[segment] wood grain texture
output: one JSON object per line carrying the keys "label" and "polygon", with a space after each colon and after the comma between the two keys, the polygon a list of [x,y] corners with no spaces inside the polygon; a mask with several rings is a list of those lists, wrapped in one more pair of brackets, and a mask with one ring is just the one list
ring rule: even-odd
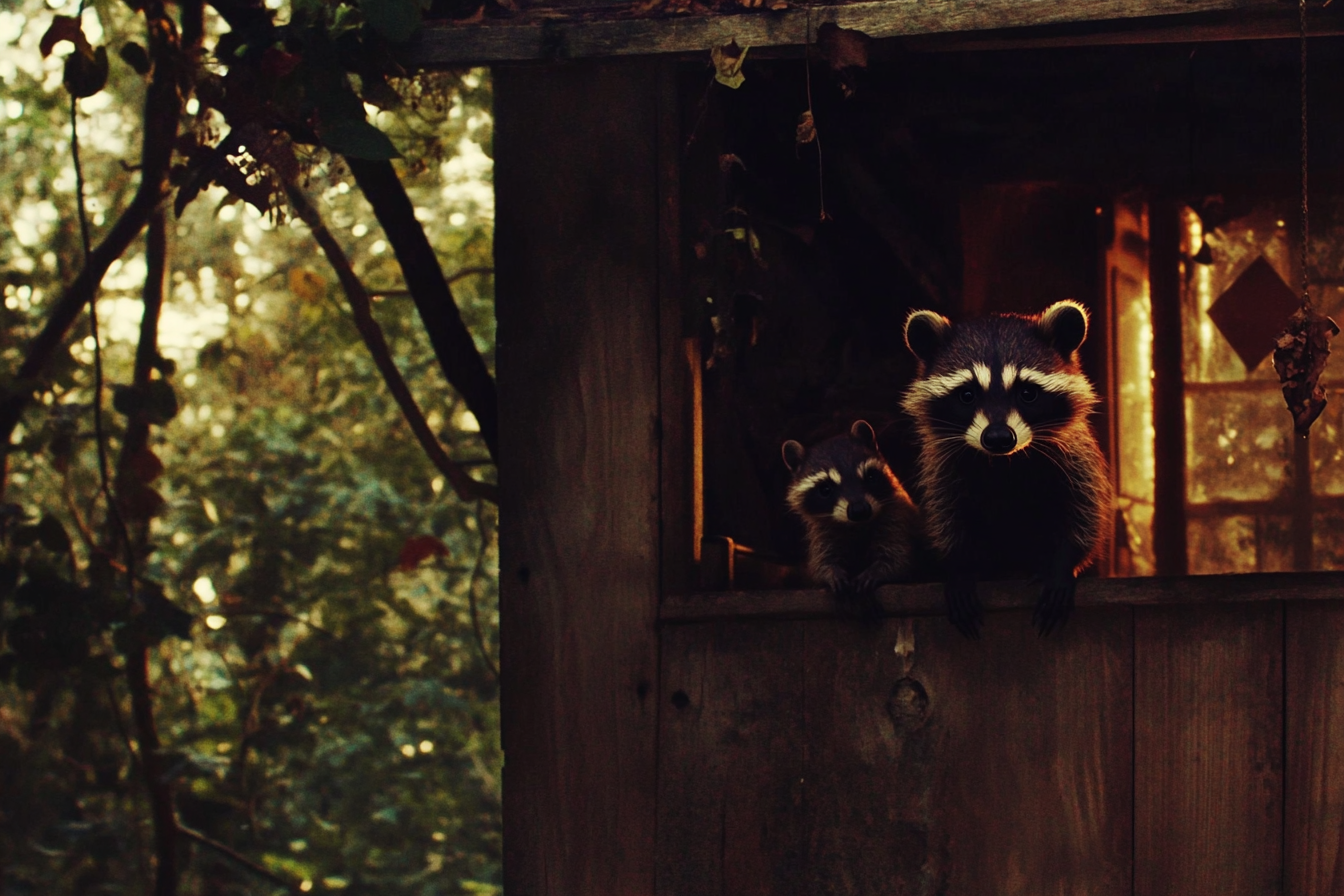
{"label": "wood grain texture", "polygon": [[470,25],[428,22],[415,42],[403,50],[402,61],[409,66],[434,66],[535,59],[552,59],[676,53],[705,53],[710,48],[735,41],[744,47],[802,46],[819,25],[828,22],[878,38],[1016,28],[1076,22],[1105,21],[1229,10],[1274,9],[1273,0],[1077,0],[1067,3],[1050,0],[863,0],[814,7],[797,5],[783,11],[665,18],[637,18],[624,11],[592,12],[565,17],[563,9],[535,11],[532,20]]}
{"label": "wood grain texture", "polygon": [[[1281,5],[1275,8],[1238,8],[1170,19],[1111,22],[1099,27],[1076,26],[1026,32],[950,33],[915,38],[905,43],[913,52],[950,52],[990,50],[1039,49],[1062,47],[1143,45],[1296,38],[1299,34],[1298,9]],[[1311,9],[1308,24],[1309,38],[1337,36],[1344,32],[1340,13],[1332,5]]]}
{"label": "wood grain texture", "polygon": [[681,114],[676,63],[665,59],[658,67],[658,239],[659,243],[660,443],[663,593],[678,593],[695,586],[702,516],[698,455],[699,446],[697,369],[699,362],[692,330],[684,319],[683,306],[682,254],[686,251],[681,236]]}
{"label": "wood grain texture", "polygon": [[[1201,605],[1292,600],[1337,600],[1344,592],[1344,571],[1308,573],[1263,573],[1153,578],[1084,579],[1078,586],[1077,601],[1078,607],[1181,605]],[[707,592],[665,595],[659,614],[663,621],[702,621],[738,618],[824,618],[836,615],[836,600],[826,591],[816,588],[799,590]],[[938,615],[945,613],[942,584],[885,585],[877,592],[885,616]],[[980,596],[988,612],[1035,607],[1039,588],[1028,581],[980,583]]]}
{"label": "wood grain texture", "polygon": [[1286,806],[1286,896],[1344,896],[1344,601],[1313,604],[1289,603],[1286,609]]}
{"label": "wood grain texture", "polygon": [[[1024,610],[994,618],[979,642],[969,642],[942,620],[890,621],[877,633],[842,622],[807,623],[809,868],[810,892],[833,894],[1116,894],[1130,894],[1131,820],[1130,610],[1086,610],[1058,637],[1038,638]],[[897,640],[905,641],[906,661],[892,650]]]}
{"label": "wood grain texture", "polygon": [[1182,316],[1183,275],[1181,252],[1181,204],[1168,199],[1153,199],[1149,205],[1149,273],[1152,331],[1152,402],[1154,478],[1152,535],[1157,575],[1178,576],[1189,572],[1185,507],[1187,500],[1186,469],[1186,402],[1184,387]]}
{"label": "wood grain texture", "polygon": [[658,521],[657,175],[655,146],[656,69],[647,61],[495,70],[496,133],[498,380],[500,398],[502,733],[504,750],[505,888],[513,896],[651,894],[653,887],[657,669]]}
{"label": "wood grain texture", "polygon": [[659,784],[659,896],[718,896],[724,894],[955,896],[959,894],[1129,894],[1131,845],[1130,610],[1087,610],[1061,638],[1039,639],[1025,611],[1003,615],[976,644],[966,641],[942,620],[893,620],[878,629],[852,621],[761,622],[669,626],[664,629]]}
{"label": "wood grain texture", "polygon": [[1135,896],[1259,896],[1279,892],[1283,868],[1282,643],[1282,606],[1205,607],[1193,608],[1139,608],[1135,611]]}
{"label": "wood grain texture", "polygon": [[660,896],[792,896],[808,896],[802,873],[805,836],[803,803],[805,749],[803,722],[803,628],[786,622],[675,627],[664,631],[659,783],[659,836],[657,890]]}

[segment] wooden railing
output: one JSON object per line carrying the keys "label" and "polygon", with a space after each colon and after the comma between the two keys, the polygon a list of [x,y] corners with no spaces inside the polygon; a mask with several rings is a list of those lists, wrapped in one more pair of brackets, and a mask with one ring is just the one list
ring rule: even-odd
{"label": "wooden railing", "polygon": [[[1080,608],[1121,605],[1164,606],[1286,600],[1344,600],[1344,572],[1316,572],[1312,573],[1263,573],[1193,576],[1098,579],[1084,578],[1079,584],[1075,603]],[[659,615],[662,622],[696,622],[728,619],[775,618],[798,619],[836,616],[836,598],[820,588],[800,589],[708,591],[669,595],[663,599]],[[940,615],[945,612],[942,585],[937,583],[882,586],[878,594],[885,617]],[[978,591],[987,612],[1033,608],[1039,586],[1025,580],[981,583]]]}

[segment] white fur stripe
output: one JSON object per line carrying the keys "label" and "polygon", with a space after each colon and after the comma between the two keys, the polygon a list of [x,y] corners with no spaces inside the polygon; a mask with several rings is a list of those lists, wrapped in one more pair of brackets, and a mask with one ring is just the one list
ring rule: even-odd
{"label": "white fur stripe", "polygon": [[1032,443],[1032,430],[1016,409],[1011,409],[1006,419],[1006,425],[1013,431],[1016,438],[1016,443],[1012,453],[1023,450]]}
{"label": "white fur stripe", "polygon": [[991,371],[987,365],[980,363],[974,363],[971,368],[975,378],[983,390],[987,391],[991,388],[992,380]]}
{"label": "white fur stripe", "polygon": [[965,439],[969,445],[977,449],[983,450],[980,442],[982,433],[989,424],[988,416],[982,411],[977,411],[973,420],[965,434]]}
{"label": "white fur stripe", "polygon": [[832,516],[837,520],[841,522],[849,522],[848,515],[849,501],[844,498],[840,498],[836,504],[832,511]]}
{"label": "white fur stripe", "polygon": [[1030,368],[1022,368],[1017,375],[1022,381],[1032,383],[1051,393],[1069,395],[1088,402],[1095,402],[1095,394],[1089,380],[1081,373],[1046,373]]}
{"label": "white fur stripe", "polygon": [[858,466],[856,471],[857,475],[861,478],[871,469],[883,470],[884,466],[882,460],[876,457],[870,457],[861,462]]}
{"label": "white fur stripe", "polygon": [[815,485],[828,479],[837,483],[841,481],[840,473],[832,468],[813,473],[795,482],[790,488],[788,498],[791,505],[801,502],[805,494]]}
{"label": "white fur stripe", "polygon": [[1005,391],[1010,391],[1015,384],[1018,376],[1018,368],[1012,364],[1007,364],[1002,368],[1001,377]]}
{"label": "white fur stripe", "polygon": [[916,403],[922,400],[936,400],[949,394],[972,381],[973,377],[972,372],[968,369],[928,377],[917,381],[912,384],[905,400],[908,408],[910,403]]}

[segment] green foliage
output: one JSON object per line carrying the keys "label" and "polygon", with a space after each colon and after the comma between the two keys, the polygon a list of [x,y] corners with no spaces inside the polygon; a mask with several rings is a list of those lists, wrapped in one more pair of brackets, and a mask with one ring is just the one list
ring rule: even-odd
{"label": "green foliage", "polygon": [[[497,657],[495,508],[458,501],[411,436],[351,321],[340,288],[304,227],[246,204],[204,176],[170,230],[168,291],[155,374],[148,385],[130,385],[144,267],[139,244],[108,274],[100,300],[109,388],[104,419],[124,526],[142,550],[132,594],[100,487],[92,415],[92,356],[81,324],[40,382],[0,381],[0,389],[32,389],[41,400],[23,420],[0,509],[0,879],[5,895],[145,892],[153,871],[153,835],[145,788],[131,748],[135,732],[126,665],[147,646],[158,729],[182,824],[314,893],[445,894],[500,892],[500,765],[497,686],[473,625],[474,605],[488,657]],[[44,63],[36,45],[52,14],[35,1],[14,51],[28,61],[3,75],[0,184],[0,377],[11,371],[80,260],[61,47]],[[481,72],[444,73],[406,81],[363,73],[358,86],[387,109],[368,124],[343,67],[326,102],[372,130],[367,158],[405,153],[404,181],[447,272],[491,266],[489,81]],[[482,479],[494,470],[463,403],[444,380],[382,231],[337,162],[321,150],[304,151],[302,182],[369,287],[394,357],[448,452]],[[103,90],[85,103],[81,139],[95,242],[125,205],[135,183],[145,39],[126,5],[94,2],[83,22],[95,55],[117,46]],[[224,854],[189,839],[182,844],[182,893],[269,894],[278,886]],[[488,363],[493,365],[492,279],[476,274],[453,283],[462,314]],[[348,25],[395,41],[419,5],[367,0]],[[228,124],[203,101],[184,124],[204,147],[216,144]],[[131,420],[151,422],[150,448],[116,465]]]}

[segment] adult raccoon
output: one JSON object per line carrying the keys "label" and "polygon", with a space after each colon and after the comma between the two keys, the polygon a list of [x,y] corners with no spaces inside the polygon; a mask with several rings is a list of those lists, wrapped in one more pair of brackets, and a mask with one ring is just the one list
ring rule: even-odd
{"label": "adult raccoon", "polygon": [[1016,572],[1038,573],[1044,585],[1032,619],[1043,635],[1064,622],[1073,608],[1077,576],[1105,549],[1113,522],[1113,491],[1104,458],[1088,420],[1098,400],[1078,362],[1077,350],[1087,336],[1088,316],[1082,305],[1062,300],[1035,316],[1002,314],[957,324],[932,311],[914,311],[905,322],[905,342],[919,360],[919,373],[903,399],[903,408],[915,419],[921,440],[919,471],[927,534],[946,569],[945,594],[950,621],[967,636],[976,637],[983,617],[975,586],[978,579]]}

